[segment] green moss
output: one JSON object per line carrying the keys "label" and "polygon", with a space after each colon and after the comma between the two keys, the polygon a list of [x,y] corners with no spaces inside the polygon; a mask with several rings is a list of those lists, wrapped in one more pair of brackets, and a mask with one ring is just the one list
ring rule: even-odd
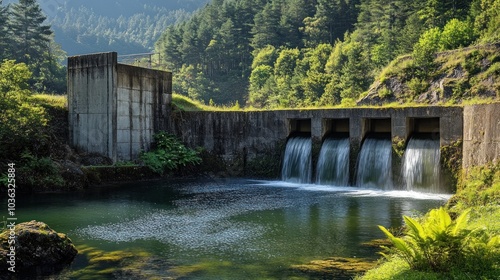
{"label": "green moss", "polygon": [[[198,273],[209,274],[220,271],[224,268],[229,268],[233,267],[233,263],[226,261],[206,261],[191,265],[177,266],[170,269],[169,272],[175,274],[179,278],[194,276]],[[221,275],[218,276],[221,277]]]}
{"label": "green moss", "polygon": [[252,159],[246,162],[245,167],[245,175],[252,177],[265,178],[275,178],[279,177],[281,165],[283,152],[284,152],[286,143],[285,141],[279,141],[274,145],[275,149],[271,149]]}
{"label": "green moss", "polygon": [[480,207],[492,205],[500,205],[500,163],[496,163],[474,168],[468,171],[468,173],[461,181],[458,186],[456,195],[452,198],[448,204],[452,211],[456,212],[460,212],[469,207]]}
{"label": "green moss", "polygon": [[[85,256],[87,264],[84,268],[78,270],[70,271],[63,277],[82,279],[126,279],[130,278],[135,279],[162,279],[160,275],[153,275],[148,271],[158,271],[158,268],[149,270],[151,263],[156,263],[152,258],[150,253],[140,250],[121,250],[108,252],[87,246],[79,246],[78,248],[81,255]],[[166,269],[165,264],[157,264],[162,266]]]}
{"label": "green moss", "polygon": [[382,99],[387,98],[393,95],[392,91],[391,91],[386,87],[384,85],[383,89],[378,92],[378,96]]}
{"label": "green moss", "polygon": [[32,100],[37,104],[41,105],[44,107],[48,107],[60,109],[65,110],[67,109],[67,95],[58,95],[40,94],[36,94],[32,96]]}
{"label": "green moss", "polygon": [[[402,138],[398,137],[393,137],[392,140],[392,170],[396,170],[402,166],[402,161],[405,150],[406,145],[406,141]],[[394,180],[395,183],[399,183],[401,178],[398,177],[399,172],[393,172]]]}
{"label": "green moss", "polygon": [[435,273],[414,271],[410,270],[408,264],[401,259],[397,258],[393,258],[389,262],[385,262],[376,268],[367,272],[366,274],[356,279],[371,280],[385,280],[389,279],[398,280],[418,280],[449,279],[444,275],[440,275]]}
{"label": "green moss", "polygon": [[291,269],[299,271],[311,277],[318,278],[324,278],[351,277],[364,272],[375,267],[376,263],[372,260],[367,259],[351,258],[344,258],[336,257],[323,260],[314,260],[306,264],[296,265],[292,265]]}
{"label": "green moss", "polygon": [[443,172],[444,178],[448,178],[446,184],[454,187],[456,186],[462,173],[462,144],[463,144],[462,140],[457,140],[447,145],[441,146],[441,169]]}

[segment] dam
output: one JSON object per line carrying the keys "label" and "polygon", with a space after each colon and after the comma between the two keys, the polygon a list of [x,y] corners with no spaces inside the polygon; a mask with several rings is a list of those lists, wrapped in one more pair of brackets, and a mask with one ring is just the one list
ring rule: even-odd
{"label": "dam", "polygon": [[276,178],[305,183],[364,185],[373,185],[391,189],[393,185],[422,188],[426,185],[435,185],[446,179],[443,170],[443,151],[454,146],[465,169],[500,159],[500,103],[465,106],[426,106],[391,108],[369,108],[207,112],[181,112],[171,110],[172,73],[119,64],[115,52],[68,57],[68,101],[71,145],[81,151],[106,155],[116,162],[136,160],[141,151],[147,151],[150,147],[153,133],[164,130],[177,136],[189,147],[202,147],[206,158],[225,175]]}

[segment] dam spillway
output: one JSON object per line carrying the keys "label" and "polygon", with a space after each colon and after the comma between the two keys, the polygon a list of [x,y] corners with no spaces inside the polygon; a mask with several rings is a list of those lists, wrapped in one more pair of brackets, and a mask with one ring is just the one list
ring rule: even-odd
{"label": "dam spillway", "polygon": [[455,147],[457,160],[463,159],[463,169],[500,160],[499,135],[500,103],[458,106],[429,106],[377,108],[303,109],[217,112],[171,110],[172,88],[171,73],[136,67],[125,66],[117,62],[117,53],[100,53],[68,57],[68,84],[69,140],[72,147],[86,153],[97,153],[109,157],[113,162],[136,160],[141,151],[149,149],[152,133],[164,130],[177,136],[190,147],[201,147],[221,164],[210,165],[218,172],[225,172],[232,176],[263,176],[270,178],[280,176],[284,146],[292,130],[291,120],[308,120],[313,149],[312,155],[314,164],[327,131],[342,126],[330,124],[339,122],[346,124],[349,132],[350,152],[349,172],[350,183],[354,182],[356,163],[361,144],[365,138],[369,119],[391,119],[390,129],[392,145],[402,142],[406,145],[415,128],[425,128],[426,124],[435,123],[439,124],[439,144],[442,151],[444,147]]}
{"label": "dam spillway", "polygon": [[283,163],[282,172],[282,180],[284,181],[298,183],[311,183],[312,165],[312,161],[311,152],[312,142],[310,137],[291,137],[287,142]]}
{"label": "dam spillway", "polygon": [[405,189],[409,191],[415,191],[435,193],[439,193],[444,190],[440,187],[440,153],[439,140],[437,140],[425,135],[418,135],[412,137],[409,141],[403,157],[402,169],[401,171]]}
{"label": "dam spillway", "polygon": [[348,137],[330,137],[325,139],[322,145],[319,156],[316,171],[316,183],[324,185],[347,186],[349,183],[349,161],[350,145]]}
{"label": "dam spillway", "polygon": [[359,187],[372,188],[388,190],[393,189],[392,176],[392,148],[390,135],[374,135],[366,138],[363,144],[358,158],[356,172],[356,186]]}

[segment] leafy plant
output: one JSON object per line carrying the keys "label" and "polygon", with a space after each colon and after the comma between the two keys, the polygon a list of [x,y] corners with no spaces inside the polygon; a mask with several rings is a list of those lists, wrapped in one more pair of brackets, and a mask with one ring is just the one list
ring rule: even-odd
{"label": "leafy plant", "polygon": [[429,86],[429,85],[430,84],[425,81],[418,78],[413,78],[408,82],[408,86],[410,90],[412,97],[415,98],[419,95],[425,92]]}
{"label": "leafy plant", "polygon": [[57,164],[48,157],[38,157],[26,151],[21,155],[21,159],[19,171],[20,177],[19,175],[20,180],[18,185],[22,185],[24,189],[24,187],[41,189],[42,188],[46,188],[61,187],[65,185],[65,182],[60,173]]}
{"label": "leafy plant", "polygon": [[23,63],[16,63],[12,60],[5,60],[0,65],[0,147],[0,158],[12,157],[17,158],[19,154],[19,150],[26,148],[34,142],[33,139],[41,138],[39,130],[47,124],[47,118],[45,110],[40,106],[35,105],[30,98],[31,92],[26,88],[31,75],[27,65]]}
{"label": "leafy plant", "polygon": [[461,211],[468,207],[477,207],[475,206],[483,207],[489,205],[500,205],[500,163],[485,165],[487,166],[476,167],[469,170],[466,176],[459,185],[457,193],[454,198],[449,203],[449,205],[453,211]]}
{"label": "leafy plant", "polygon": [[472,271],[476,269],[473,264],[481,261],[485,261],[498,258],[500,239],[496,236],[492,236],[480,228],[476,228],[472,229],[468,228],[468,220],[470,209],[465,211],[457,218],[453,221],[447,211],[443,208],[431,210],[428,216],[424,222],[420,222],[407,216],[403,217],[408,230],[404,238],[396,237],[383,226],[378,226],[395,246],[393,250],[399,256],[413,269],[423,271],[446,272],[452,269],[465,269]]}
{"label": "leafy plant", "polygon": [[154,135],[154,148],[152,151],[143,153],[140,157],[143,162],[155,173],[162,174],[166,171],[174,170],[182,166],[201,164],[201,159],[198,151],[186,147],[173,135],[163,131]]}

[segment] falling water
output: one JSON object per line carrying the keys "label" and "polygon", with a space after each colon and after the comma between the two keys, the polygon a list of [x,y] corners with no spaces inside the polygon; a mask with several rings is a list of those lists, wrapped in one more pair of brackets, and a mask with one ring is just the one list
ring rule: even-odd
{"label": "falling water", "polygon": [[361,149],[357,164],[356,183],[357,187],[365,187],[383,189],[387,190],[392,188],[392,147],[390,138],[371,137],[365,139]]}
{"label": "falling water", "polygon": [[311,152],[312,154],[312,142],[310,137],[293,137],[288,140],[286,147],[284,159],[283,163],[282,174],[282,180],[284,181],[300,183],[310,183],[311,179],[312,167]]}
{"label": "falling water", "polygon": [[403,158],[402,173],[405,184],[406,190],[410,191],[411,190],[434,193],[440,193],[440,169],[440,144],[439,139],[434,139],[415,136],[411,138],[408,144]]}
{"label": "falling water", "polygon": [[349,154],[350,146],[348,138],[327,138],[323,143],[320,153],[317,165],[316,179],[316,183],[324,185],[347,186],[349,179]]}

